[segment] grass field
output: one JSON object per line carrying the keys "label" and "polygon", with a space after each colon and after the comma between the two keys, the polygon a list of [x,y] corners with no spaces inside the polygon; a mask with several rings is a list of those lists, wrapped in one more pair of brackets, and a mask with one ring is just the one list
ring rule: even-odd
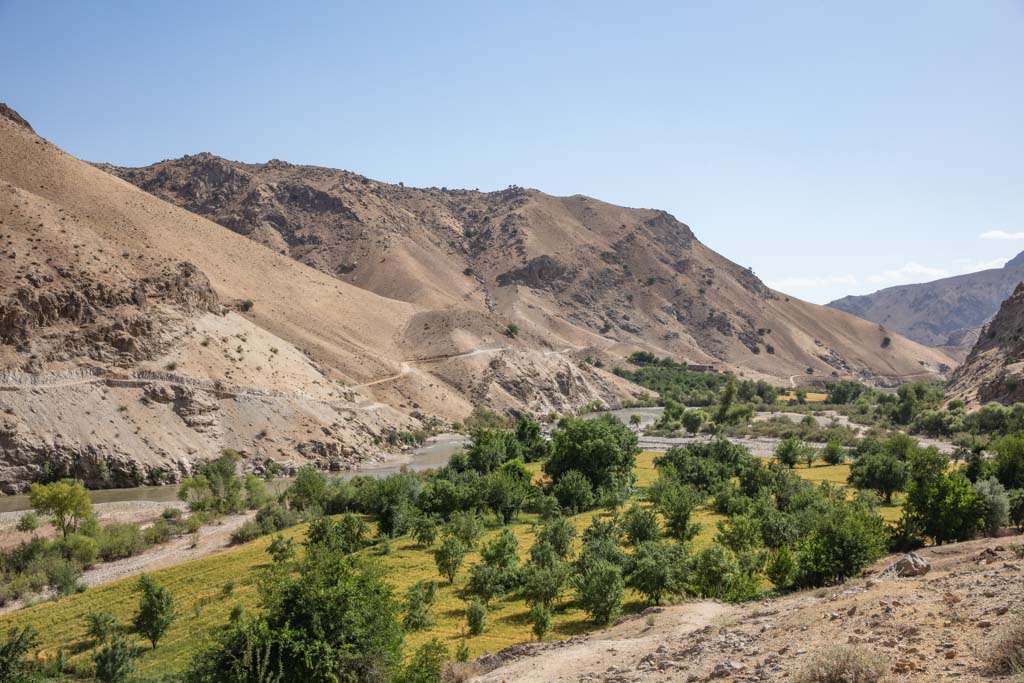
{"label": "grass field", "polygon": [[[180,670],[226,622],[234,605],[256,609],[258,597],[254,572],[270,560],[266,552],[269,536],[206,558],[152,573],[174,596],[178,618],[155,651],[143,644],[137,674],[153,676]],[[110,610],[123,624],[130,620],[138,604],[137,577],[132,577],[54,602],[46,602],[0,617],[0,633],[14,626],[33,624],[40,632],[43,656],[53,657],[58,647],[65,647],[72,656],[72,668],[86,675],[91,671],[92,644],[84,635],[84,616],[92,611]],[[431,629],[407,636],[407,652],[436,635],[453,651],[465,634],[465,602],[460,594],[468,575],[468,568],[480,560],[477,553],[468,555],[453,587],[437,574],[431,549],[420,548],[408,536],[391,543],[390,554],[380,556],[374,547],[361,552],[379,563],[400,597],[408,586],[421,579],[441,581],[433,611],[435,623]],[[531,639],[527,605],[519,600],[494,600],[489,609],[487,631],[467,641],[473,656]],[[594,628],[567,598],[555,615],[551,638],[564,638]],[[808,480],[845,484],[850,467],[818,465],[812,468],[798,467],[796,472]],[[533,541],[536,516],[525,514],[511,526],[519,540],[521,554],[525,554]],[[702,510],[695,518],[703,527],[694,544],[701,547],[713,540],[719,515]],[[645,451],[637,460],[638,485],[647,487],[656,475],[652,460],[659,454]],[[571,518],[578,531],[587,527],[594,516],[607,516],[604,511],[592,511]],[[627,592],[625,611],[638,611],[644,607],[637,595]],[[284,532],[299,541],[304,538],[305,524]],[[890,520],[899,516],[899,506],[883,507],[883,516]],[[489,526],[484,541],[497,534],[499,526]],[[534,472],[539,476],[539,467],[534,463]]]}
{"label": "grass field", "polygon": [[[829,394],[816,392],[807,392],[805,399],[807,403],[821,403],[826,401]],[[790,390],[779,394],[778,401],[785,402],[796,399],[796,394],[794,390]]]}

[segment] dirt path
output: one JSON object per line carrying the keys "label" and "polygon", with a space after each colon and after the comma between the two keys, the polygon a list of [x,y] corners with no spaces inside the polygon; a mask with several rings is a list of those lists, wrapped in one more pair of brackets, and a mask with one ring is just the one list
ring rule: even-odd
{"label": "dirt path", "polygon": [[354,389],[369,387],[393,381],[413,371],[412,364],[427,364],[438,363],[460,358],[464,358],[491,353],[497,353],[509,350],[510,347],[497,347],[499,348],[481,349],[477,349],[464,353],[419,359],[412,359],[405,361],[401,361],[399,373],[365,383],[350,386],[349,388]]}
{"label": "dirt path", "polygon": [[507,663],[496,670],[473,679],[480,683],[524,682],[528,681],[561,682],[578,681],[582,671],[602,672],[612,679],[618,674],[634,670],[636,660],[648,652],[655,651],[662,642],[676,642],[688,634],[725,619],[736,608],[716,602],[700,601],[661,610],[651,616],[652,626],[645,617],[632,618],[607,630],[573,638],[568,641],[525,646],[528,656]]}
{"label": "dirt path", "polygon": [[[180,537],[163,544],[151,547],[139,554],[125,559],[99,564],[84,572],[82,579],[87,586],[92,587],[100,586],[120,579],[202,558],[223,550],[228,546],[231,533],[256,514],[252,512],[244,514],[232,515],[221,518],[212,524],[201,528],[197,545],[192,548],[192,539],[187,536]],[[9,603],[0,609],[0,615],[18,610],[25,604],[26,599]],[[30,596],[35,599],[41,596]]]}

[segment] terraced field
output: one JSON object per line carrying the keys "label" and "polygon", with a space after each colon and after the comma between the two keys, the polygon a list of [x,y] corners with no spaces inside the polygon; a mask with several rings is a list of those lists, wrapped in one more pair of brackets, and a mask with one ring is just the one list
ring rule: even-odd
{"label": "terraced field", "polygon": [[[205,558],[153,573],[173,593],[178,617],[156,651],[143,644],[143,653],[138,662],[138,675],[153,676],[180,670],[228,620],[230,612],[237,604],[248,610],[257,608],[256,570],[270,562],[266,550],[271,538],[267,537]],[[30,623],[39,630],[43,644],[40,655],[52,658],[61,646],[71,654],[72,670],[87,676],[91,670],[91,641],[85,637],[84,616],[93,611],[109,610],[123,623],[128,623],[138,604],[137,579],[132,577],[54,602],[44,602],[0,618],[0,631]],[[437,574],[431,549],[420,548],[409,536],[390,543],[390,553],[382,555],[375,546],[362,552],[380,564],[400,595],[408,585],[422,579],[441,581],[434,610],[435,624],[430,630],[409,635],[406,642],[408,652],[433,636],[441,638],[453,650],[466,634],[465,606],[461,591],[468,577],[468,568],[480,560],[478,553],[469,554],[452,587]],[[489,609],[487,631],[467,641],[472,657],[531,639],[527,605],[519,599],[493,601]],[[594,628],[568,598],[556,613],[551,638],[560,639]],[[849,467],[819,465],[812,468],[800,467],[795,471],[809,480],[845,483]],[[522,555],[533,542],[536,516],[525,514],[511,526],[519,540]],[[722,517],[704,510],[696,516],[703,529],[695,541],[697,547],[711,542],[716,532],[715,522]],[[638,457],[638,484],[647,487],[656,477],[653,460],[659,453],[645,452]],[[595,516],[607,515],[601,510],[573,516],[573,523],[581,532]],[[638,611],[644,606],[637,595],[627,591],[625,611]],[[305,536],[305,524],[284,533],[300,542]],[[883,508],[883,515],[890,520],[899,516],[899,506]],[[490,526],[483,540],[496,535],[501,527]]]}

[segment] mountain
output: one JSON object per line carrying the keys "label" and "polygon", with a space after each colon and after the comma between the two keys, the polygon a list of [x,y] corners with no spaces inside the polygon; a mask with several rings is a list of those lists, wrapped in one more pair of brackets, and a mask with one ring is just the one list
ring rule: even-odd
{"label": "mountain", "polygon": [[395,431],[415,429],[426,416],[465,417],[476,403],[530,410],[573,410],[594,399],[613,404],[638,389],[607,372],[577,361],[572,353],[536,347],[530,339],[508,339],[503,322],[468,310],[440,309],[389,298],[324,273],[157,198],[59,150],[6,108],[0,121],[0,488],[11,493],[31,481],[72,474],[97,487],[177,480],[224,447],[239,449],[252,465],[268,460],[297,465],[310,461],[335,468],[378,456]]}
{"label": "mountain", "polygon": [[1024,283],[1019,283],[1011,296],[1004,301],[991,321],[985,326],[965,362],[954,374],[947,392],[950,397],[962,399],[973,406],[993,401],[1008,404],[1024,401]]}
{"label": "mountain", "polygon": [[985,270],[924,283],[905,285],[887,288],[868,295],[843,297],[827,305],[884,325],[922,344],[968,350],[976,341],[981,328],[996,312],[1002,303],[1024,278],[1024,251],[1001,268]]}
{"label": "mountain", "polygon": [[688,227],[664,211],[619,207],[581,195],[557,197],[517,186],[495,192],[408,187],[375,181],[348,171],[297,165],[277,160],[258,165],[231,161],[207,153],[136,168],[100,167],[165,200],[206,217],[265,246],[342,281],[396,301],[450,312],[452,323],[472,316],[518,326],[521,340],[546,349],[581,349],[612,362],[638,347],[694,363],[709,364],[788,384],[794,376],[809,381],[850,376],[891,385],[907,377],[940,377],[956,363],[944,352],[923,347],[884,328],[833,309],[806,303],[769,289],[751,272],[705,247]]}

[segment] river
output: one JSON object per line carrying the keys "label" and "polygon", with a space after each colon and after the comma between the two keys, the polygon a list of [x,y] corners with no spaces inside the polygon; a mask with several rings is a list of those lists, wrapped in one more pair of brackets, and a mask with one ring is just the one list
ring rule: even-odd
{"label": "river", "polygon": [[[452,454],[468,443],[468,437],[462,434],[444,433],[431,437],[421,446],[406,454],[395,454],[382,463],[372,463],[350,470],[328,474],[328,476],[349,479],[359,475],[382,477],[401,471],[403,467],[416,471],[432,469],[445,465]],[[145,502],[170,503],[178,500],[179,485],[128,487],[124,488],[100,489],[89,491],[93,504],[127,502]],[[31,509],[27,495],[0,496],[0,514]],[[292,477],[279,477],[268,483],[270,490],[275,493],[283,491],[292,481]]]}

